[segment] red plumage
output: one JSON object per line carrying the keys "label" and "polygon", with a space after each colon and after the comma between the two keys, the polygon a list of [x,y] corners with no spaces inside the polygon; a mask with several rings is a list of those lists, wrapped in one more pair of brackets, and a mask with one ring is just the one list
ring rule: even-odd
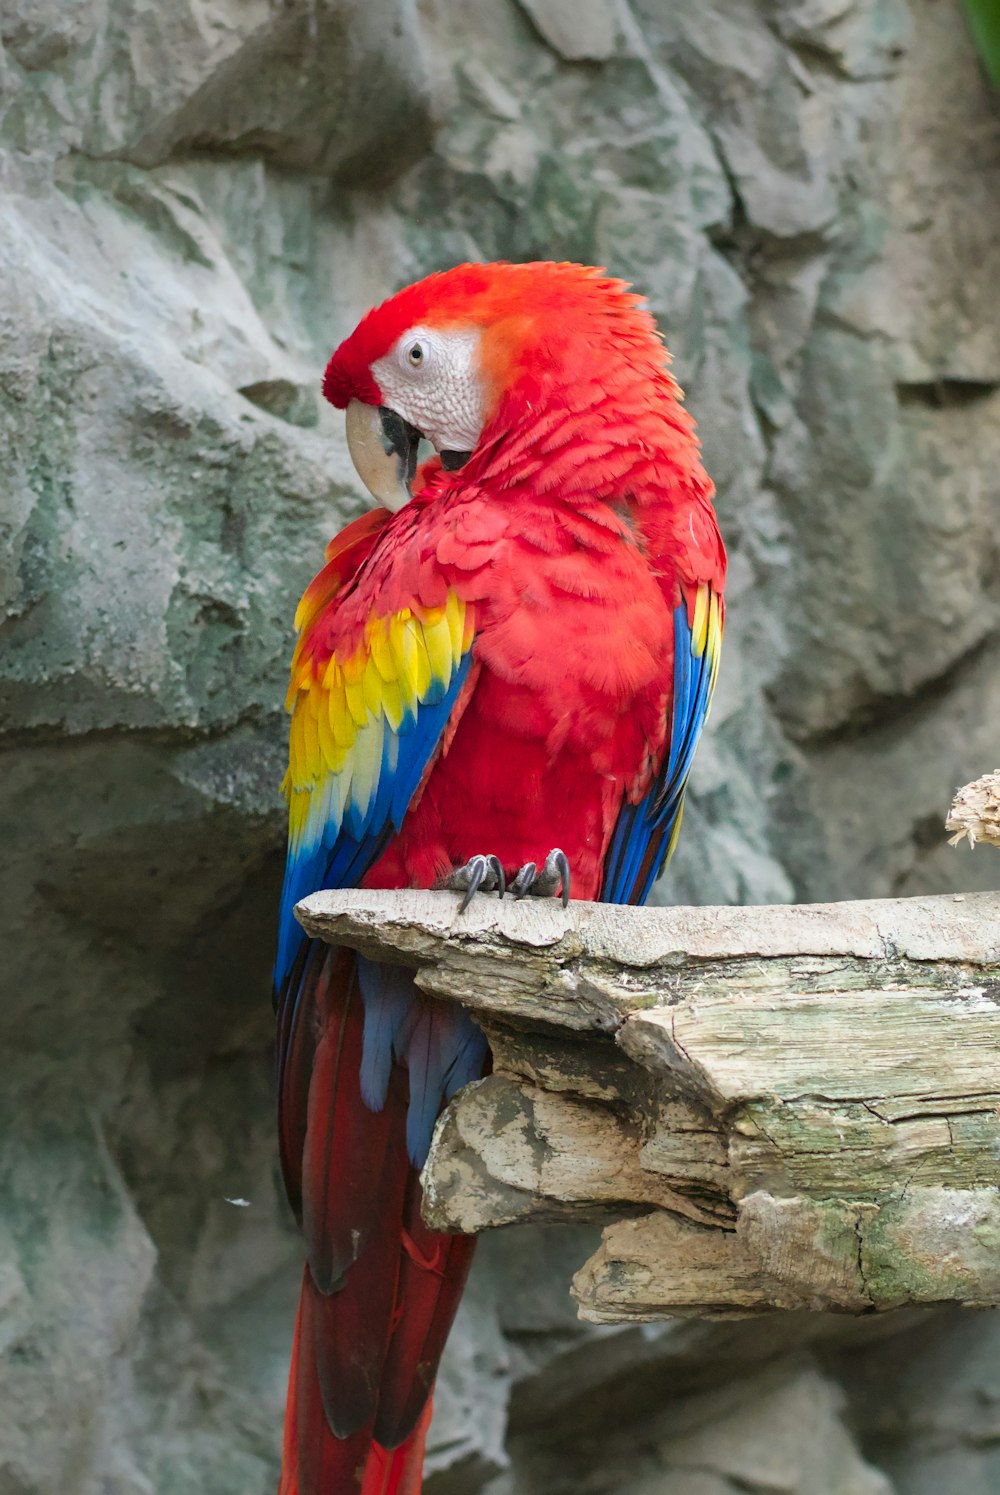
{"label": "red plumage", "polygon": [[[412,326],[477,329],[479,368],[487,394],[481,439],[461,471],[446,473],[437,457],[423,466],[405,509],[350,525],[303,600],[300,654],[320,672],[332,655],[347,659],[366,647],[372,618],[440,609],[453,593],[474,619],[471,664],[400,828],[383,836],[361,879],[366,887],[434,887],[475,853],[496,853],[508,875],[560,846],[570,860],[575,898],[642,897],[609,889],[609,847],[627,809],[669,800],[671,810],[638,847],[634,889],[643,890],[661,862],[677,815],[690,755],[671,783],[666,768],[676,701],[678,625],[714,596],[720,623],[725,557],[711,505],[712,489],[652,320],[620,283],[578,266],[464,266],[403,291],[367,316],[330,362],[323,388],[335,405],[383,400],[373,367]],[[364,1018],[352,956],[306,947],[285,984],[279,1016],[280,1138],[289,1196],[301,1215],[308,1257],[296,1330],[281,1495],[416,1495],[434,1375],[471,1259],[472,1241],[430,1232],[420,1218],[420,1184],[404,1148],[407,1071],[394,1062],[384,1108],[367,1109],[359,1087]],[[707,682],[683,730],[696,739],[711,688]]]}

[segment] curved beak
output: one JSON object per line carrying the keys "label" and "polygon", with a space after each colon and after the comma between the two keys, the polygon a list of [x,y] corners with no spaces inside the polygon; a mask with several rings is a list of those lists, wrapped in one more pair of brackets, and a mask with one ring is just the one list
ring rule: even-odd
{"label": "curved beak", "polygon": [[374,407],[353,399],[346,408],[346,434],[351,459],[360,478],[375,499],[393,513],[406,505],[412,495],[411,486],[417,463],[417,453],[421,433],[387,406]]}

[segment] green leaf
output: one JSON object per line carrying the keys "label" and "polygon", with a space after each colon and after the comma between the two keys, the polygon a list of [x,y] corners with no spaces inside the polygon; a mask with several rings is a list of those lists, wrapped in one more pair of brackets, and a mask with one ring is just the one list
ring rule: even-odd
{"label": "green leaf", "polygon": [[963,0],[970,27],[979,53],[995,87],[1000,88],[1000,0]]}

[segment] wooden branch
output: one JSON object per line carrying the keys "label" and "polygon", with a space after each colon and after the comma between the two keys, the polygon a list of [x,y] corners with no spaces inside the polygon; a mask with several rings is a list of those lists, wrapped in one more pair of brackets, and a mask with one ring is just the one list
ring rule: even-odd
{"label": "wooden branch", "polygon": [[494,1074],[460,1093],[440,1121],[424,1176],[426,1218],[439,1229],[476,1231],[525,1219],[610,1219],[600,1248],[573,1282],[583,1317],[604,1322],[677,1316],[735,1316],[778,1308],[818,1308],[861,1313],[918,1302],[1000,1303],[1000,893],[794,907],[636,909],[477,897],[461,917],[454,894],[353,891],[315,894],[297,909],[308,933],[413,967],[422,990],[467,1004],[489,1034]]}
{"label": "wooden branch", "polygon": [[945,828],[956,833],[951,838],[951,844],[955,845],[967,839],[971,848],[979,841],[1000,847],[1000,770],[986,775],[959,790],[953,802]]}

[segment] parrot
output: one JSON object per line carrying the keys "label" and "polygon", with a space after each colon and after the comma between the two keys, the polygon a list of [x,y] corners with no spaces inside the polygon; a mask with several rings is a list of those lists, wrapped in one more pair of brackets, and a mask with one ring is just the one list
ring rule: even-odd
{"label": "parrot", "polygon": [[292,1349],[279,1495],[418,1495],[436,1371],[470,1267],[475,1237],[438,1233],[422,1221],[420,1175],[439,1113],[460,1088],[490,1072],[486,1036],[461,1005],[423,994],[410,971],[307,937],[293,910],[316,889],[440,889],[459,895],[458,916],[478,893],[643,904],[676,844],[688,775],[716,682],[723,629],[726,557],[698,439],[655,321],[640,295],[604,270],[565,262],[464,264],[429,275],[373,307],[329,359],[322,393],[344,415],[350,459],[376,504],[339,533],[299,604],[289,689],[288,844],[275,969],[279,1157],[288,1198],[303,1236],[306,1255]]}

